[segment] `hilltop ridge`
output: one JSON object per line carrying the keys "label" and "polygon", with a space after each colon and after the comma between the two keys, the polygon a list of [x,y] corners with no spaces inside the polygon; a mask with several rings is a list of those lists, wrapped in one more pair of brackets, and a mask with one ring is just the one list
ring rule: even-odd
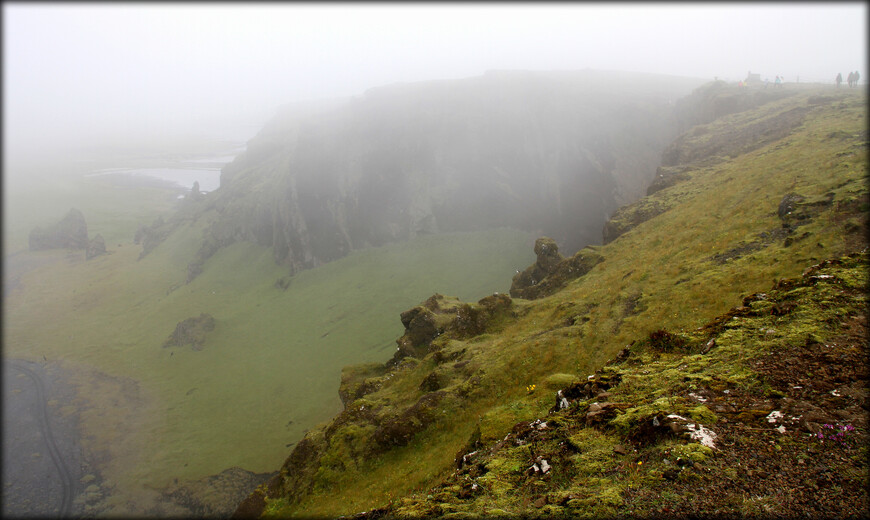
{"label": "hilltop ridge", "polygon": [[[237,517],[265,515],[339,516],[365,511],[364,517],[474,516],[611,516],[617,514],[786,514],[815,500],[812,512],[847,516],[867,514],[865,438],[866,387],[864,290],[867,246],[866,93],[807,87],[776,95],[715,84],[695,93],[711,111],[671,144],[651,194],[619,210],[603,230],[606,244],[594,250],[599,261],[571,276],[562,268],[559,280],[533,300],[506,297],[470,304],[453,301],[448,307],[423,304],[433,316],[414,325],[422,310],[403,315],[405,356],[385,365],[372,364],[346,368],[342,380],[343,410],[335,419],[309,432],[288,457],[278,475],[251,495],[236,512]],[[783,370],[784,365],[822,367],[836,357],[840,371],[826,370],[811,379]],[[810,437],[839,434],[851,444],[829,449]],[[688,491],[725,488],[694,503],[686,500]],[[831,414],[828,395],[843,399],[846,415]],[[713,435],[727,443],[746,442],[747,449],[706,442]],[[745,475],[728,473],[731,463],[750,464]],[[782,476],[792,494],[770,485]]]}

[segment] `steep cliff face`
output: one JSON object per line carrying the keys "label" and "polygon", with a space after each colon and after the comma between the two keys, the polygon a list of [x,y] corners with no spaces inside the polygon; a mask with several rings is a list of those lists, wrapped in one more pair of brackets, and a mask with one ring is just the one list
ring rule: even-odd
{"label": "steep cliff face", "polygon": [[298,270],[342,257],[354,249],[408,239],[423,233],[473,230],[509,226],[553,236],[569,253],[600,240],[600,230],[607,216],[619,206],[640,197],[652,179],[664,148],[676,136],[677,120],[673,118],[673,101],[701,83],[695,80],[647,75],[583,71],[575,72],[495,72],[469,79],[392,85],[369,90],[362,96],[315,109],[288,109],[272,121],[249,144],[247,152],[225,168],[211,206],[219,214],[210,231],[211,241],[219,243],[246,240],[273,247],[275,259]]}

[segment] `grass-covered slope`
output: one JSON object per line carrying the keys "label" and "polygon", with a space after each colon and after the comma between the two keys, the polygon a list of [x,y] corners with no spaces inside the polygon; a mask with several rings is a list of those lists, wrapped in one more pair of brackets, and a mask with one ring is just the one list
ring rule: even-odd
{"label": "grass-covered slope", "polygon": [[[553,405],[548,415],[515,424],[504,438],[492,443],[472,442],[459,453],[457,468],[433,488],[394,501],[362,517],[371,518],[411,518],[458,514],[463,518],[532,516],[573,518],[740,515],[863,518],[868,514],[867,473],[867,334],[866,319],[867,253],[861,253],[817,264],[798,277],[780,280],[768,292],[751,294],[737,307],[700,329],[675,335],[661,329],[631,344],[601,369],[558,390],[554,400],[552,388],[559,378],[553,376],[541,390]],[[531,401],[538,400],[536,387],[529,392]]]}
{"label": "grass-covered slope", "polygon": [[[635,222],[595,253],[604,259],[559,292],[533,301],[514,299],[502,313],[486,313],[486,301],[464,306],[452,301],[455,316],[445,324],[433,319],[434,330],[408,319],[404,340],[417,337],[422,357],[409,356],[390,366],[369,365],[346,369],[344,381],[355,389],[343,412],[329,423],[306,434],[277,475],[241,505],[238,515],[344,515],[373,509],[400,516],[457,513],[491,514],[497,508],[509,515],[592,512],[593,516],[621,511],[657,512],[636,483],[665,478],[666,460],[709,459],[725,467],[730,459],[677,435],[643,445],[637,431],[644,420],[661,413],[660,424],[700,423],[731,443],[743,423],[756,428],[759,411],[774,402],[763,391],[777,385],[747,361],[783,349],[801,348],[811,333],[810,349],[830,342],[862,314],[860,267],[852,260],[840,275],[848,298],[837,296],[838,286],[792,303],[807,310],[783,313],[783,323],[762,308],[779,300],[746,303],[757,312],[737,316],[734,324],[760,320],[738,331],[723,327],[697,331],[738,304],[746,295],[769,289],[774,280],[799,277],[808,266],[866,248],[867,188],[866,93],[808,88],[791,96],[720,118],[681,140],[681,181],[652,194],[664,209]],[[613,387],[612,396],[571,394],[571,411],[556,415],[554,426],[529,425],[538,418],[547,423],[557,390],[575,388],[633,342],[630,358],[651,366],[604,370],[599,392]],[[730,487],[724,502],[711,501],[704,514],[728,509],[723,503],[746,496],[746,510],[777,511],[787,500]],[[721,393],[739,390],[735,416],[736,430],[726,430],[727,412],[713,412],[686,392],[722,400]],[[541,455],[552,466],[545,480],[524,474]],[[556,428],[567,437],[546,437],[538,447],[515,442]],[[674,484],[666,507],[679,511],[688,492]],[[780,451],[797,449],[805,439],[793,432],[780,440]],[[592,400],[613,403],[595,411],[597,428],[586,428]],[[465,460],[477,469],[455,474],[457,461],[477,449],[479,454]],[[752,134],[763,127],[767,135],[757,147],[740,130]],[[757,444],[764,458],[779,452],[772,444]],[[624,215],[651,203],[649,197],[624,210]],[[857,482],[849,477],[836,484],[849,489]],[[857,358],[845,338],[843,355]],[[780,284],[783,306],[792,298]],[[765,473],[775,472],[775,459],[769,459]],[[677,484],[694,473],[677,472]],[[851,374],[842,384],[848,386],[861,375]],[[470,317],[477,325],[475,334],[468,334]],[[846,456],[844,469],[859,467]],[[727,139],[740,139],[740,146],[728,146]],[[716,346],[701,354],[710,338]],[[687,420],[664,420],[673,413]],[[718,138],[724,146],[707,146]],[[761,409],[752,399],[765,400]],[[777,120],[787,128],[775,130]]]}
{"label": "grass-covered slope", "polygon": [[[106,507],[89,512],[111,515],[159,515],[147,506],[146,494],[174,482],[205,477],[235,466],[260,473],[273,471],[307,429],[332,416],[342,408],[337,392],[342,365],[386,360],[394,353],[401,324],[393,317],[429,294],[432,286],[448,283],[450,292],[472,299],[508,287],[510,282],[497,273],[519,269],[532,258],[527,234],[509,230],[429,236],[383,248],[362,250],[333,263],[286,278],[286,269],[274,263],[269,249],[239,242],[214,254],[197,280],[185,285],[186,263],[196,251],[202,231],[201,225],[186,223],[141,260],[141,248],[131,244],[132,230],[123,245],[110,244],[110,253],[85,262],[83,252],[51,251],[23,253],[29,261],[42,258],[47,263],[24,274],[4,302],[3,354],[7,357],[59,364],[73,375],[79,400],[63,414],[77,414],[83,432],[82,449],[115,497]],[[205,313],[214,317],[214,327],[197,346],[164,346],[179,322]],[[275,286],[276,280],[283,280],[285,288]]]}

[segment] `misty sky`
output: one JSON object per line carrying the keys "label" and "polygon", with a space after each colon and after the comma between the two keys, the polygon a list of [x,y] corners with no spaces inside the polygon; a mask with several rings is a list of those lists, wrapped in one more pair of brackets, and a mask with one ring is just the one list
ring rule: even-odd
{"label": "misty sky", "polygon": [[572,3],[540,4],[448,4],[194,3],[3,3],[3,83],[4,145],[7,151],[26,143],[74,145],[118,135],[199,132],[241,122],[260,124],[281,104],[299,100],[357,95],[372,87],[389,83],[477,76],[490,69],[597,69],[648,72],[705,78],[743,79],[750,70],[771,79],[780,74],[787,80],[832,82],[836,74],[858,69],[866,79],[867,11],[865,3],[686,4]]}

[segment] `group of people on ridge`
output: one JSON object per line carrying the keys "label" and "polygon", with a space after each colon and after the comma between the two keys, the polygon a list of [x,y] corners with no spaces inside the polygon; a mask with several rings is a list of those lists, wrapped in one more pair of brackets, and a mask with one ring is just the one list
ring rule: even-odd
{"label": "group of people on ridge", "polygon": [[[849,72],[847,78],[848,86],[851,87],[857,86],[860,76],[858,72],[859,71]],[[838,72],[836,79],[836,84],[838,88],[843,81],[842,74]]]}

